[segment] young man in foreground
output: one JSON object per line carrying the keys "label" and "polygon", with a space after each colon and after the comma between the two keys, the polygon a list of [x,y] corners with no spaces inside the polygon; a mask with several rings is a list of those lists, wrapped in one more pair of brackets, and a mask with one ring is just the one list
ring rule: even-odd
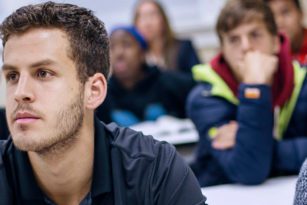
{"label": "young man in foreground", "polygon": [[178,155],[173,147],[166,143],[156,141],[151,137],[145,136],[132,130],[118,127],[114,124],[105,125],[94,117],[94,111],[103,101],[106,95],[109,70],[109,43],[103,23],[88,10],[74,5],[49,2],[47,3],[22,7],[4,20],[1,29],[3,44],[3,69],[7,90],[6,115],[12,139],[0,143],[0,204],[11,205],[55,204],[60,205],[131,204],[205,204],[205,200],[201,193],[198,183],[191,171]]}

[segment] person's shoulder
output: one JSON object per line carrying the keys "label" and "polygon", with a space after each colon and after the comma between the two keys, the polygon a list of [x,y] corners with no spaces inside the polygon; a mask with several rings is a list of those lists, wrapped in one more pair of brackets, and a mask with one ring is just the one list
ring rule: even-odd
{"label": "person's shoulder", "polygon": [[189,94],[186,104],[187,115],[196,123],[196,120],[200,122],[199,126],[204,126],[204,119],[208,123],[215,119],[220,118],[226,115],[231,115],[236,109],[236,105],[230,102],[223,96],[214,94],[212,90],[212,85],[208,83],[201,83],[196,86],[193,89]]}
{"label": "person's shoulder", "polygon": [[177,39],[177,43],[178,42],[182,45],[191,45],[192,43],[192,41],[190,39],[186,38],[182,39]]}
{"label": "person's shoulder", "polygon": [[114,123],[109,123],[111,124],[106,125],[106,128],[112,136],[111,137],[111,145],[127,156],[134,159],[137,158],[145,158],[148,160],[155,160],[157,156],[161,154],[161,152],[175,153],[176,152],[174,147],[166,142],[162,141],[156,141],[153,137],[149,135],[145,135],[141,132],[125,127],[121,127]]}
{"label": "person's shoulder", "polygon": [[[188,204],[185,202],[189,201],[189,204],[205,204],[205,199],[202,195],[196,179],[191,170],[181,157],[177,153],[174,147],[168,143],[155,140],[152,136],[148,136],[128,128],[120,127],[113,123],[106,125],[111,141],[111,152],[112,166],[120,168],[118,175],[119,176],[123,175],[128,182],[132,201],[135,196],[140,201],[145,201],[144,204]],[[149,197],[147,196],[153,196],[154,198]]]}
{"label": "person's shoulder", "polygon": [[302,166],[297,182],[296,187],[295,197],[295,201],[294,204],[297,205],[301,205],[305,204],[305,203],[307,199],[306,191],[307,185],[307,158]]}
{"label": "person's shoulder", "polygon": [[179,46],[181,51],[184,50],[186,51],[195,50],[194,47],[192,40],[188,39],[177,39],[177,42]]}
{"label": "person's shoulder", "polygon": [[201,98],[203,99],[208,98],[212,96],[211,89],[212,89],[212,85],[208,83],[203,82],[199,83],[193,88],[189,94],[189,98],[188,96],[189,101],[193,100],[192,101],[196,99]]}
{"label": "person's shoulder", "polygon": [[305,174],[303,175],[307,176],[307,157],[306,159],[302,166],[301,171],[300,173]]}

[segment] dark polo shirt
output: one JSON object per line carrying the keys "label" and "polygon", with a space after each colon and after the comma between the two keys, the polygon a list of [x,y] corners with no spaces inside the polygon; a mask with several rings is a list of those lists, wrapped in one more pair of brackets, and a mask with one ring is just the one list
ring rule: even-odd
{"label": "dark polo shirt", "polygon": [[[91,190],[87,197],[79,204],[84,205],[89,205],[102,204],[109,205],[113,204],[112,177],[111,173],[110,158],[110,144],[105,132],[104,129],[95,129],[95,142],[94,161],[94,165],[92,185]],[[37,184],[26,152],[22,152],[14,148],[13,156],[16,163],[16,177],[19,184],[17,192],[20,193],[21,198],[16,200],[20,200],[20,204],[27,205],[53,204],[43,193]],[[79,153],[80,157],[83,153]]]}
{"label": "dark polo shirt", "polygon": [[[165,142],[160,142],[155,140],[150,136],[144,136],[141,132],[137,132],[128,128],[119,127],[115,123],[107,125],[95,119],[95,146],[93,180],[91,190],[88,195],[81,203],[81,205],[154,205],[205,205],[206,198],[202,194],[198,183],[190,168],[188,166],[178,154],[173,146]],[[29,160],[26,153],[18,151],[14,146],[11,139],[4,141],[0,141],[0,205],[41,205],[52,204],[42,192],[36,183]],[[76,153],[80,156],[85,153]]]}
{"label": "dark polo shirt", "polygon": [[9,135],[8,127],[7,125],[5,113],[5,109],[1,107],[0,108],[0,139],[7,139]]}

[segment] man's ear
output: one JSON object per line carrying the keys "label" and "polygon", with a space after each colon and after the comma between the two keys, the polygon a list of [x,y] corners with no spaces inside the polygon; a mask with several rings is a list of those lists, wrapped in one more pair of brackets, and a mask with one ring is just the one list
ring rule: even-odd
{"label": "man's ear", "polygon": [[103,102],[106,96],[107,92],[107,81],[103,74],[101,73],[97,73],[90,77],[89,77],[88,81],[85,84],[85,96],[84,101],[86,108],[94,110],[95,109]]}

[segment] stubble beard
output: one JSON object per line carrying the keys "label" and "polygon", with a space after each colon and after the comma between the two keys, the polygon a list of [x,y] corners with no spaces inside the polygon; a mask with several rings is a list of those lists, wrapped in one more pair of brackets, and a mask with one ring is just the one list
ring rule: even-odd
{"label": "stubble beard", "polygon": [[30,151],[35,152],[40,155],[47,156],[54,156],[54,157],[68,149],[78,140],[78,136],[82,126],[84,117],[83,104],[83,93],[81,89],[79,94],[75,97],[75,101],[68,106],[58,112],[56,119],[56,126],[52,128],[50,127],[51,132],[50,136],[41,137],[41,140],[35,143],[31,143],[23,144],[14,143],[17,148],[24,151]]}

